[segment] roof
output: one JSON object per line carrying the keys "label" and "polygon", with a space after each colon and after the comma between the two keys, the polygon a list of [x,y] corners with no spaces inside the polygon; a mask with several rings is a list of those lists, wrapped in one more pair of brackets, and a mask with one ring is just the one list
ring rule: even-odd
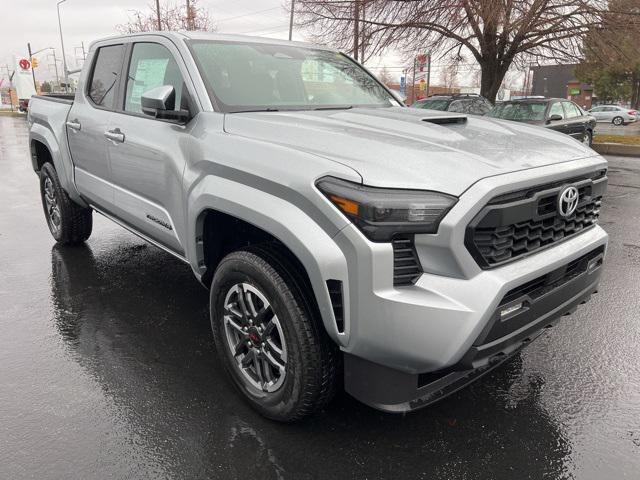
{"label": "roof", "polygon": [[551,101],[569,101],[564,98],[557,98],[553,97],[551,98],[528,98],[512,99],[501,102],[504,103],[547,103]]}
{"label": "roof", "polygon": [[477,94],[471,93],[454,93],[448,94],[442,93],[444,94],[437,94],[431,95],[427,97],[416,101],[415,103],[427,101],[437,99],[449,99],[472,98],[485,98]]}
{"label": "roof", "polygon": [[139,36],[152,35],[160,36],[171,39],[175,42],[188,39],[248,43],[258,43],[263,44],[297,46],[301,47],[335,51],[335,49],[325,46],[304,42],[292,41],[255,36],[232,34],[221,34],[209,32],[193,31],[148,31],[107,37],[95,41],[91,43],[91,48],[94,43],[107,41],[120,40]]}

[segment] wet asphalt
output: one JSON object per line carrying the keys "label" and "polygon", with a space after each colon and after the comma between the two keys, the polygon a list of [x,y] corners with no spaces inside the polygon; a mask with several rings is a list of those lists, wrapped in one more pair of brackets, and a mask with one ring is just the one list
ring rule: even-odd
{"label": "wet asphalt", "polygon": [[25,119],[0,116],[0,479],[189,478],[330,479],[609,479],[640,479],[640,159],[610,157],[610,185],[600,221],[612,238],[599,294],[513,359],[478,382],[438,404],[403,417],[379,413],[342,394],[324,412],[298,425],[279,425],[257,415],[236,394],[215,358],[207,311],[208,293],[197,283],[188,266],[95,214],[93,235],[85,247],[64,249],[54,245],[43,218],[36,177],[30,167]]}

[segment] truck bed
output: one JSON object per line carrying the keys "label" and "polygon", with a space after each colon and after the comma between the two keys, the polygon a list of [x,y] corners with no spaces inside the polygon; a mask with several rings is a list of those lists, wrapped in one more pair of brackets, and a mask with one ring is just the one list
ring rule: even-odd
{"label": "truck bed", "polygon": [[71,94],[54,93],[52,94],[40,95],[36,95],[32,96],[32,100],[35,99],[41,99],[61,103],[66,103],[70,105],[73,103],[75,95]]}

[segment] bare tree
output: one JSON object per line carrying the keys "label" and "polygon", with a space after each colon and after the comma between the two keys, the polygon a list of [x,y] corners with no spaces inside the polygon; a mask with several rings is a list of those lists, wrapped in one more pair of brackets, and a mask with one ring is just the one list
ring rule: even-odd
{"label": "bare tree", "polygon": [[456,63],[451,63],[443,66],[442,70],[440,74],[440,83],[449,91],[450,91],[457,86],[458,75],[459,71],[459,65],[456,61]]}
{"label": "bare tree", "polygon": [[604,17],[602,28],[593,29],[588,35],[584,44],[584,60],[576,70],[577,77],[583,81],[593,84],[600,99],[613,101],[624,100],[629,101],[634,108],[640,107],[640,0],[609,0],[609,11]]}
{"label": "bare tree", "polygon": [[368,55],[376,55],[388,47],[395,47],[411,52],[429,52],[434,57],[444,58],[454,52],[457,57],[468,51],[478,63],[482,72],[480,93],[494,101],[506,73],[514,62],[525,56],[536,61],[574,61],[579,58],[582,39],[593,28],[601,24],[603,12],[607,9],[607,2],[602,0],[365,0],[364,5],[366,16],[362,16],[363,0],[297,0],[296,5],[300,25],[310,30],[316,41],[333,44],[348,51],[354,52],[354,31],[364,28],[367,34]]}
{"label": "bare tree", "polygon": [[[215,31],[215,26],[206,8],[202,7],[198,5],[198,0],[190,0],[189,11],[186,4],[182,2],[177,3],[168,1],[164,2],[157,1],[149,4],[147,10],[143,11],[139,10],[132,11],[129,17],[129,21],[125,24],[116,25],[116,30],[122,33],[130,33],[152,31],[158,30],[159,23],[162,27],[162,30],[190,30]],[[158,6],[160,10],[158,15]]]}
{"label": "bare tree", "polygon": [[381,71],[378,73],[377,77],[380,82],[387,86],[390,86],[394,81],[393,77],[387,69],[386,67],[383,67]]}

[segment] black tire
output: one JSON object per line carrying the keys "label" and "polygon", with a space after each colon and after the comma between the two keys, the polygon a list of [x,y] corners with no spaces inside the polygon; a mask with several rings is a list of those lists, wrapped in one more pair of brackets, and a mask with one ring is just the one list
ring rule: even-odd
{"label": "black tire", "polygon": [[624,120],[622,117],[618,116],[617,116],[612,119],[612,123],[617,126],[623,125],[624,124]]}
{"label": "black tire", "polygon": [[[297,421],[317,411],[326,405],[334,395],[339,377],[339,351],[324,329],[315,304],[310,298],[310,292],[302,277],[288,260],[275,249],[267,247],[254,247],[229,253],[219,264],[213,278],[210,296],[211,322],[217,353],[234,385],[253,408],[268,418],[283,422]],[[236,285],[247,285],[256,289],[268,300],[282,330],[286,352],[286,372],[280,386],[274,391],[260,390],[250,383],[239,364],[239,355],[243,358],[249,354],[249,348],[245,347],[246,353],[233,354],[225,322],[224,309],[226,300]]]}
{"label": "black tire", "polygon": [[42,167],[40,171],[40,186],[41,198],[45,217],[51,233],[57,243],[64,245],[80,244],[88,239],[92,231],[92,209],[82,207],[71,200],[61,185],[54,166],[47,162]]}
{"label": "black tire", "polygon": [[584,135],[583,138],[583,143],[588,146],[591,147],[593,142],[593,135],[591,131],[590,130],[586,130]]}

